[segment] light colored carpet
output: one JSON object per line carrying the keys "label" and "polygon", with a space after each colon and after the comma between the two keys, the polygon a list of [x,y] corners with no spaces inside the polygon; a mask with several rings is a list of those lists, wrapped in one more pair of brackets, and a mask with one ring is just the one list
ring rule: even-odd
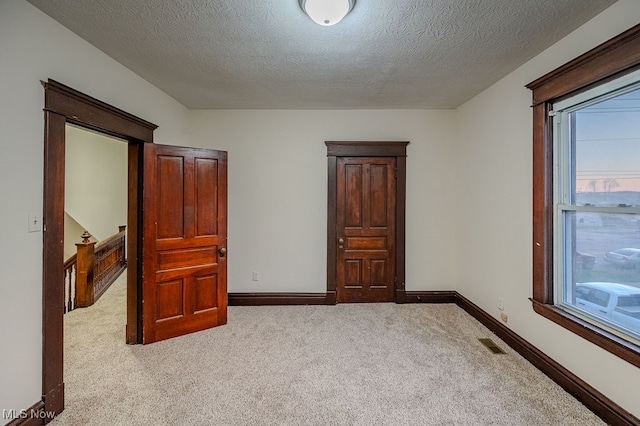
{"label": "light colored carpet", "polygon": [[[276,307],[229,307],[229,324],[218,328],[146,346],[129,346],[124,343],[125,305],[125,275],[91,308],[73,311],[65,316],[65,362],[66,410],[51,424],[56,425],[599,425],[604,424],[592,413],[455,305],[406,305],[384,304]],[[506,351],[507,355],[494,355],[476,340],[482,337],[491,337]]]}

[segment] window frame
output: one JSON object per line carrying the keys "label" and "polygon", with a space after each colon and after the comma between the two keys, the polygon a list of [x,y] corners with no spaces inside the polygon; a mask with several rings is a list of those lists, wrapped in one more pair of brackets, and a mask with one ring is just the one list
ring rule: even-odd
{"label": "window frame", "polygon": [[531,299],[534,311],[537,313],[634,365],[640,368],[640,347],[590,323],[554,305],[554,216],[555,212],[554,199],[553,117],[549,114],[554,103],[576,95],[640,69],[640,24],[639,24],[551,72],[526,85],[532,92],[533,104],[533,225],[532,245],[533,259],[533,295]]}
{"label": "window frame", "polygon": [[[628,330],[612,319],[600,317],[586,309],[582,309],[568,299],[576,292],[574,270],[570,265],[575,261],[577,229],[576,215],[580,213],[626,215],[633,215],[640,218],[640,207],[623,205],[617,206],[582,205],[577,202],[577,186],[576,179],[577,165],[575,156],[577,147],[574,140],[576,127],[575,114],[594,105],[600,105],[604,101],[615,99],[630,92],[640,94],[640,71],[635,71],[558,102],[553,102],[553,118],[555,169],[554,227],[555,269],[554,281],[563,285],[555,285],[555,305],[568,312],[574,314],[635,344],[640,344],[640,332]],[[587,301],[604,308],[609,307],[610,297],[606,297],[606,304],[594,297],[599,294],[610,296],[607,292],[593,289],[590,293],[594,300],[582,297]]]}

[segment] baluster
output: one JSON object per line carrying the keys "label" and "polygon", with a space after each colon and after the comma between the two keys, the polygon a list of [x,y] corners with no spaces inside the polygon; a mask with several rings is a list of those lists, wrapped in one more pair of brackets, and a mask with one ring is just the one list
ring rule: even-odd
{"label": "baluster", "polygon": [[68,301],[70,293],[69,282],[69,269],[65,269],[64,272],[64,311],[65,315],[69,310],[70,307]]}
{"label": "baluster", "polygon": [[74,309],[74,303],[73,303],[75,291],[75,287],[77,267],[77,253],[64,263],[63,281],[64,285],[64,313],[69,312]]}
{"label": "baluster", "polygon": [[76,292],[77,272],[77,261],[73,265],[71,271],[69,284],[70,290],[69,297],[69,301],[70,311],[76,308],[75,299]]}

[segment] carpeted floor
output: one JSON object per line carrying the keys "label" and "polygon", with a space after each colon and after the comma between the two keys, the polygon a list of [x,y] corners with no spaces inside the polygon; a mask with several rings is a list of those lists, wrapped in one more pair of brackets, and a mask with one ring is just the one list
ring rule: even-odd
{"label": "carpeted floor", "polygon": [[[597,425],[604,424],[592,413],[455,305],[406,305],[384,304],[276,307],[229,307],[229,324],[218,328],[146,346],[129,346],[124,343],[125,305],[125,275],[92,308],[75,310],[65,316],[65,356],[66,410],[51,424],[60,425]],[[476,339],[489,336],[506,351],[505,355],[494,355]]]}

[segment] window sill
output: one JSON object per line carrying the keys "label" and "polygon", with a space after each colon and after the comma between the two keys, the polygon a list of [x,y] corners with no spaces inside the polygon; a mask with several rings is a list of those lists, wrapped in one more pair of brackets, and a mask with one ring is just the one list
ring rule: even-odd
{"label": "window sill", "polygon": [[532,303],[534,311],[537,313],[609,352],[623,359],[636,367],[640,367],[640,347],[613,334],[599,328],[580,318],[570,314],[552,305],[546,304],[530,299]]}

